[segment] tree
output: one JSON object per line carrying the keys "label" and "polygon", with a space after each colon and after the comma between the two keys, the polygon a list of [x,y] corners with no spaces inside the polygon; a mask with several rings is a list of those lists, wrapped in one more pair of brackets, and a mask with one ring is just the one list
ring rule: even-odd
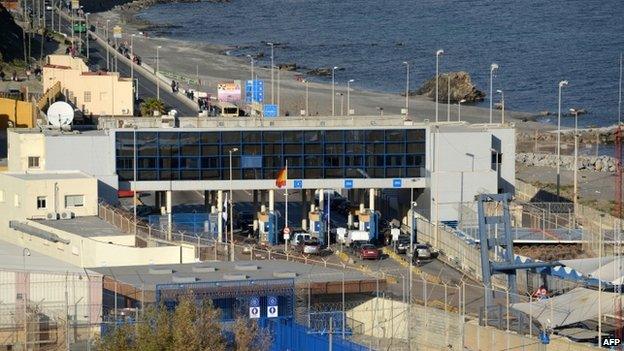
{"label": "tree", "polygon": [[162,115],[165,111],[165,107],[163,102],[162,101],[155,98],[150,98],[141,103],[140,108],[141,116],[154,116],[154,112],[158,110],[158,113]]}
{"label": "tree", "polygon": [[235,347],[235,351],[268,351],[271,345],[271,339],[267,330],[260,328],[256,320],[251,320],[242,316],[238,316],[234,323],[233,328]]}

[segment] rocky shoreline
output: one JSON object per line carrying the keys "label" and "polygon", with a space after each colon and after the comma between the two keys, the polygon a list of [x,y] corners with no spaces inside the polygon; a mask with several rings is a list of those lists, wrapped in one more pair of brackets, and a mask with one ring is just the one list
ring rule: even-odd
{"label": "rocky shoreline", "polygon": [[[578,156],[577,170],[585,170],[601,172],[615,172],[617,162],[614,157],[606,156]],[[519,153],[516,153],[516,162],[528,167],[557,167],[557,156],[552,154]],[[561,156],[561,168],[567,170],[574,170],[574,156]]]}
{"label": "rocky shoreline", "polygon": [[[600,144],[614,144],[616,138],[617,126],[613,125],[613,126],[599,128],[585,129],[579,129],[578,132],[580,145],[587,144],[595,144],[598,139]],[[551,131],[533,132],[535,133],[519,132],[517,134],[517,139],[523,141],[531,141],[553,143],[557,141],[557,134],[556,130],[549,130]],[[561,137],[560,139],[562,143],[570,144],[574,144],[574,131],[570,129],[561,130]],[[622,136],[624,139],[624,128],[622,131]]]}

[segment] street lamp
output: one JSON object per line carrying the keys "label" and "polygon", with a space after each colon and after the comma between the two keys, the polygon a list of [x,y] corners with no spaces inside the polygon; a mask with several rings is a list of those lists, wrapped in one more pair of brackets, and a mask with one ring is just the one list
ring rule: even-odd
{"label": "street lamp", "polygon": [[344,116],[344,94],[342,93],[336,93],[336,96],[340,96],[341,101],[340,108],[340,115],[343,116]]}
{"label": "street lamp", "polygon": [[[86,14],[85,12],[86,36],[86,55],[88,61],[90,57],[89,50],[89,29],[88,18],[90,14],[88,11]],[[51,15],[52,19],[54,18],[53,14]],[[53,28],[53,25],[52,26]]]}
{"label": "street lamp", "polygon": [[[110,71],[110,49],[109,51],[110,44],[109,46],[110,41],[109,36],[109,27],[110,19],[106,20],[106,39],[107,43],[106,47],[107,53],[107,70]],[[72,34],[73,32],[73,27],[72,29]]]}
{"label": "street lamp", "polygon": [[405,61],[403,63],[406,67],[406,79],[405,98],[405,115],[406,119],[408,117],[409,103],[409,87],[410,69],[409,62]]}
{"label": "street lamp", "polygon": [[131,69],[131,79],[134,83],[134,47],[133,43],[135,35],[133,32],[131,35],[130,49]]}
{"label": "street lamp", "polygon": [[461,99],[458,103],[458,121],[461,122],[461,104],[466,102],[466,100],[465,99]]}
{"label": "street lamp", "polygon": [[339,68],[336,66],[335,65],[332,69],[332,116],[335,116],[335,70]]}
{"label": "street lamp", "polygon": [[573,190],[574,194],[573,193],[574,203],[574,213],[577,214],[578,196],[578,117],[579,111],[573,108],[569,110],[575,116],[574,137],[574,171],[573,169],[574,174],[573,178],[574,178]]}
{"label": "street lamp", "polygon": [[492,63],[490,69],[490,96],[489,117],[489,124],[493,123],[493,115],[492,117],[493,111],[492,113],[493,107],[493,76],[495,72],[499,69],[499,65],[495,63]]}
{"label": "street lamp", "polygon": [[354,82],[354,79],[351,79],[347,81],[347,115],[351,115],[350,102],[350,84]]}
{"label": "street lamp", "polygon": [[501,94],[501,114],[502,122],[500,123],[504,124],[505,122],[505,100],[504,91],[500,90],[496,90],[497,94]]}
{"label": "street lamp", "polygon": [[275,105],[274,92],[274,43],[270,42],[266,42],[271,48],[271,103]]}
{"label": "street lamp", "polygon": [[435,108],[435,121],[438,122],[439,120],[438,114],[439,104],[438,97],[439,73],[439,58],[443,53],[444,55],[444,51],[443,49],[439,49],[436,53],[436,82],[435,101],[436,99]]}
{"label": "street lamp", "polygon": [[562,91],[563,87],[567,86],[570,83],[566,80],[563,80],[558,83],[558,112],[557,135],[557,192],[557,197],[561,196],[560,195],[560,175],[561,153],[560,147],[561,125],[561,109]]}
{"label": "street lamp", "polygon": [[305,99],[305,103],[306,115],[309,116],[310,116],[309,107],[309,80],[305,79],[303,82],[305,83],[305,88],[306,92]]}
{"label": "street lamp", "polygon": [[160,87],[159,68],[159,49],[163,48],[160,45],[156,47],[156,70],[157,90],[157,100],[160,100]]}
{"label": "street lamp", "polygon": [[253,107],[254,91],[254,61],[253,56],[248,54],[249,55],[245,55],[250,59],[250,68],[251,78],[250,82],[251,88],[250,104],[251,108],[250,114],[255,115],[255,112]]}
{"label": "street lamp", "polygon": [[238,148],[233,148],[229,150],[230,183],[230,200],[229,198],[230,204],[230,261],[235,261],[234,250],[233,227],[233,200],[232,177],[232,153],[238,151]]}

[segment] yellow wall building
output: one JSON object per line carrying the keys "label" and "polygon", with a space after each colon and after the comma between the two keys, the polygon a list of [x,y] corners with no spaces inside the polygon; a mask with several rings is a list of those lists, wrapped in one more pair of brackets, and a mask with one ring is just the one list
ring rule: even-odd
{"label": "yellow wall building", "polygon": [[0,129],[5,129],[10,127],[27,128],[32,128],[34,125],[34,106],[31,102],[21,101],[13,99],[0,97]]}
{"label": "yellow wall building", "polygon": [[86,115],[103,116],[103,115],[128,116],[133,115],[133,96],[132,81],[128,78],[121,78],[118,72],[90,72],[86,64],[79,58],[72,57],[68,55],[49,55],[43,70],[43,90],[46,91],[57,82],[61,82],[61,89],[71,102]]}

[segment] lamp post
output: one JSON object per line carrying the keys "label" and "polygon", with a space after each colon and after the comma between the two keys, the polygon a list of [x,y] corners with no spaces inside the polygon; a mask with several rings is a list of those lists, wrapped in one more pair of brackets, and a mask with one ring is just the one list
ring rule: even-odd
{"label": "lamp post", "polygon": [[[86,55],[88,61],[90,57],[89,48],[89,29],[88,18],[90,14],[88,11],[87,13],[85,13],[86,34]],[[52,16],[51,15],[52,19],[54,18],[53,14]],[[52,26],[53,28],[53,25]]]}
{"label": "lamp post", "polygon": [[561,109],[562,91],[563,87],[567,86],[569,82],[567,80],[563,80],[558,83],[558,111],[557,134],[557,172],[556,187],[557,191],[556,192],[558,198],[560,195],[560,175],[561,153],[560,141],[561,137]]}
{"label": "lamp post", "polygon": [[493,123],[493,77],[495,72],[499,69],[499,65],[495,63],[492,63],[490,67],[490,96],[489,117],[489,124]]}
{"label": "lamp post", "polygon": [[461,104],[466,102],[466,100],[465,99],[461,99],[458,103],[458,121],[461,122]]}
{"label": "lamp post", "polygon": [[310,116],[309,105],[309,80],[305,79],[303,82],[305,83],[305,92],[306,90],[305,97],[305,103],[306,115],[309,116]]}
{"label": "lamp post", "polygon": [[409,112],[408,114],[409,108],[409,87],[410,69],[409,62],[405,61],[403,63],[406,67],[406,79],[405,98],[405,116],[407,119]]}
{"label": "lamp post", "polygon": [[230,183],[230,200],[229,198],[230,204],[230,261],[234,262],[235,258],[234,251],[233,228],[233,203],[232,174],[232,169],[233,171],[232,162],[232,153],[238,151],[238,148],[233,148],[229,150]]}
{"label": "lamp post", "polygon": [[131,34],[130,43],[130,53],[131,65],[130,63],[131,69],[131,78],[134,83],[134,45],[133,45],[135,34],[133,33]]}
{"label": "lamp post", "polygon": [[253,56],[248,54],[249,55],[245,55],[250,59],[250,71],[251,75],[250,86],[251,95],[249,100],[250,102],[251,109],[250,114],[255,116],[255,112],[253,108],[254,92],[254,61]]}
{"label": "lamp post", "polygon": [[160,100],[160,87],[159,68],[159,49],[163,48],[160,45],[156,47],[156,70],[157,90],[157,100]]}
{"label": "lamp post", "polygon": [[448,74],[447,75],[447,122],[450,122],[451,110],[451,89],[450,85],[451,81],[450,73]]}
{"label": "lamp post", "polygon": [[497,90],[495,91],[501,95],[501,123],[504,124],[505,122],[505,100],[504,91],[502,90]]}
{"label": "lamp post", "polygon": [[350,102],[350,84],[354,82],[354,79],[351,79],[347,81],[347,115],[351,115]]}
{"label": "lamp post", "polygon": [[578,199],[578,117],[579,111],[571,107],[570,112],[575,115],[574,138],[574,173],[573,177],[574,181],[573,188],[573,197],[575,214],[577,213]]}
{"label": "lamp post", "polygon": [[439,49],[436,53],[436,82],[435,101],[436,99],[435,108],[435,121],[438,122],[439,120],[439,116],[438,112],[439,108],[439,94],[438,90],[439,80],[439,58],[443,53],[444,55],[444,51],[443,49]]}
{"label": "lamp post", "polygon": [[274,43],[270,42],[266,42],[271,48],[271,103],[275,105],[274,90]]}
{"label": "lamp post", "polygon": [[[109,26],[110,20],[106,20],[106,38],[107,44],[106,42],[107,59],[106,57],[107,63],[107,71],[109,71],[111,70],[110,65],[110,53],[109,46],[110,48],[109,41],[110,43],[109,36]],[[72,31],[73,33],[73,29],[72,27]]]}
{"label": "lamp post", "polygon": [[332,69],[332,116],[335,116],[335,70],[339,68],[336,66],[335,65]]}

